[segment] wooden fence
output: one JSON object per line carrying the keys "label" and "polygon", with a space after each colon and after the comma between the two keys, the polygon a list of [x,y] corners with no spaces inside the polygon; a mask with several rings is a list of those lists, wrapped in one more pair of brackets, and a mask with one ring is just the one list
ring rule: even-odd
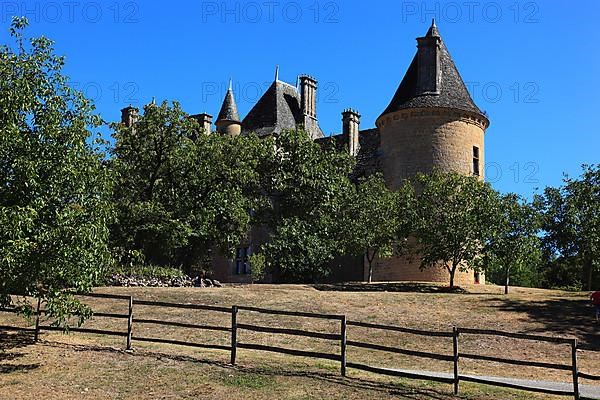
{"label": "wooden fence", "polygon": [[[245,306],[222,307],[209,305],[173,303],[141,300],[136,300],[131,296],[90,293],[80,296],[126,301],[128,306],[128,314],[98,312],[93,314],[94,317],[120,319],[128,321],[123,330],[118,331],[80,327],[71,327],[68,331],[122,337],[126,338],[126,349],[131,350],[133,341],[160,343],[220,350],[230,352],[230,364],[236,365],[237,349],[245,349],[280,353],[290,355],[330,360],[340,362],[340,374],[345,377],[347,368],[390,376],[439,382],[453,385],[454,393],[458,394],[461,381],[556,395],[571,396],[577,400],[586,400],[580,395],[579,384],[580,379],[600,381],[600,377],[579,371],[577,361],[577,351],[580,347],[575,339],[480,329],[455,328],[451,331],[430,331],[390,325],[385,325],[347,320],[345,315],[338,315],[276,310]],[[571,364],[558,364],[534,361],[519,360],[460,352],[459,347],[459,339],[461,335],[499,336],[514,339],[570,345]],[[555,370],[570,371],[572,375],[572,390],[562,390],[529,386],[461,374],[459,370],[459,359],[467,359]],[[451,363],[453,372],[451,377],[390,369],[351,362],[347,362],[347,347],[353,347],[443,361]],[[366,342],[347,340],[348,327],[359,327],[379,331],[398,332],[421,336],[444,338],[452,341],[453,354],[442,354],[405,349]],[[231,322],[230,326],[217,326],[186,323],[156,319],[134,318],[133,310],[135,305],[155,307],[199,310],[231,315]],[[158,325],[225,332],[230,336],[231,345],[221,345],[175,340],[164,338],[137,336],[133,335],[133,324]],[[293,349],[238,341],[238,334],[240,330],[274,334],[306,337],[339,343],[339,353],[326,353]],[[339,333],[330,333],[238,323],[238,315],[240,311],[254,313],[329,320],[339,325]],[[64,331],[60,327],[41,324],[40,316],[47,313],[41,307],[41,302],[38,298],[35,314],[35,328],[20,328],[0,325],[0,330],[14,330],[32,332],[36,342],[41,331]],[[5,312],[16,312],[16,308],[0,308]]]}

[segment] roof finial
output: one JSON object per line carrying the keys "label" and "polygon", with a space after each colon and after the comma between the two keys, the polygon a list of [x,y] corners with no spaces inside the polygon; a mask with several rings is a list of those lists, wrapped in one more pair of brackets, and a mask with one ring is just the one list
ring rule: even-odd
{"label": "roof finial", "polygon": [[280,80],[279,79],[279,65],[276,65],[275,80],[276,81]]}
{"label": "roof finial", "polygon": [[424,36],[429,37],[440,37],[437,26],[435,22],[435,18],[432,18],[432,22],[431,26],[428,30],[426,35]]}
{"label": "roof finial", "polygon": [[229,86],[228,90],[231,91],[232,91],[232,78],[230,78],[229,82]]}

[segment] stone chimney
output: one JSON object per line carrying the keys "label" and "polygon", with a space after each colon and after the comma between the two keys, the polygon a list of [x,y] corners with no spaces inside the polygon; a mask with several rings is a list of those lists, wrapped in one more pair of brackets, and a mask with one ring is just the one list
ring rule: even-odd
{"label": "stone chimney", "polygon": [[211,134],[212,130],[212,120],[213,116],[206,113],[200,113],[202,114],[197,114],[192,116],[199,124],[201,129],[204,134]]}
{"label": "stone chimney", "polygon": [[359,140],[359,133],[360,119],[361,115],[356,111],[351,109],[347,109],[342,112],[342,119],[343,127],[342,134],[348,138],[348,148],[350,155],[355,156],[357,155],[360,147]]}
{"label": "stone chimney", "polygon": [[434,20],[425,37],[417,38],[418,47],[417,58],[418,71],[417,76],[417,86],[416,95],[431,94],[440,94],[441,74],[440,56],[441,54],[441,38]]}
{"label": "stone chimney", "polygon": [[316,99],[317,81],[313,77],[306,75],[299,76],[300,82],[301,105],[303,114],[313,119],[317,119],[316,108]]}
{"label": "stone chimney", "polygon": [[131,106],[130,104],[128,107],[122,109],[121,112],[121,123],[128,127],[132,127],[137,121],[139,117],[139,109]]}

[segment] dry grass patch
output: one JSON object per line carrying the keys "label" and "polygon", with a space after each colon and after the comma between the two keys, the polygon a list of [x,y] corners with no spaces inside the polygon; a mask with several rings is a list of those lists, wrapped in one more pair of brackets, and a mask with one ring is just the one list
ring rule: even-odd
{"label": "dry grass patch", "polygon": [[[238,369],[227,367],[229,352],[199,350],[175,346],[134,342],[135,351],[133,355],[117,351],[124,347],[124,340],[95,335],[75,335],[43,334],[43,345],[28,344],[10,350],[13,359],[2,359],[3,371],[6,365],[29,365],[28,370],[11,369],[0,375],[0,399],[17,385],[22,396],[32,395],[31,376],[51,386],[48,393],[68,393],[74,397],[57,396],[48,398],[112,398],[252,398],[403,398],[449,398],[450,386],[391,379],[349,369],[349,379],[339,378],[339,365],[334,362],[291,357],[242,349],[238,350]],[[515,288],[509,296],[502,295],[502,288],[494,286],[468,286],[463,293],[446,293],[438,286],[426,284],[390,284],[337,286],[269,285],[228,286],[224,288],[99,288],[97,292],[132,295],[137,299],[225,306],[246,305],[275,309],[347,315],[349,320],[387,324],[430,330],[451,331],[452,327],[480,328],[563,336],[575,336],[588,346],[599,346],[598,329],[584,293]],[[521,341],[501,338],[463,335],[460,339],[460,351],[511,358],[570,364],[569,346]],[[348,339],[435,353],[452,355],[452,339],[434,338],[348,327]],[[452,363],[348,347],[348,361],[384,367],[452,372]],[[569,372],[461,360],[461,372],[510,377],[570,381]],[[331,333],[339,333],[339,322],[333,321],[259,314],[240,310],[237,322]],[[134,306],[134,317],[162,319],[191,323],[230,326],[230,315],[204,311]],[[292,336],[240,331],[238,341],[339,354],[339,346],[336,342]],[[134,335],[228,345],[229,333],[135,324]],[[514,391],[503,391],[478,385],[461,385],[467,397],[496,399],[513,398],[535,398],[531,394]],[[127,302],[102,299],[88,299],[95,311],[127,313]],[[580,368],[585,372],[600,375],[600,352],[581,351]],[[98,318],[86,323],[86,327],[126,330],[126,321]],[[0,313],[0,325],[17,322],[10,316]]]}

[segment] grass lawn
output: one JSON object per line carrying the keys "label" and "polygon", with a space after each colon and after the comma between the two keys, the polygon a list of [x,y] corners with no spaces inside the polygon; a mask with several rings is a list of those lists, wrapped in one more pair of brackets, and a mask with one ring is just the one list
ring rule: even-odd
{"label": "grass lawn", "polygon": [[[238,349],[238,367],[229,367],[229,352],[198,349],[133,341],[134,353],[124,353],[124,339],[97,335],[44,333],[39,344],[33,344],[29,336],[5,333],[0,338],[0,399],[177,399],[184,398],[237,399],[376,399],[399,398],[424,399],[452,399],[450,385],[405,380],[349,370],[347,379],[339,377],[339,365],[332,361],[301,358],[242,349]],[[497,286],[467,286],[464,293],[443,293],[433,284],[381,284],[339,286],[273,285],[228,286],[223,288],[98,288],[96,292],[133,295],[137,299],[210,304],[222,306],[249,305],[275,309],[343,314],[350,320],[388,324],[431,330],[451,330],[452,326],[494,329],[578,338],[586,346],[600,348],[600,335],[585,293],[578,293],[516,288],[506,297]],[[569,346],[472,335],[461,335],[459,345],[461,352],[520,359],[570,364]],[[452,339],[422,337],[403,333],[381,332],[349,326],[348,339],[429,352],[452,354]],[[452,372],[452,363],[350,347],[347,361],[384,367]],[[460,372],[510,377],[570,381],[570,372],[461,360]],[[230,315],[203,311],[135,306],[134,317],[228,326]],[[268,315],[240,311],[237,322],[333,333],[339,332],[338,322],[304,318]],[[339,344],[318,339],[240,331],[238,341],[333,353],[339,352]],[[134,324],[134,335],[229,345],[229,333]],[[486,399],[513,399],[546,398],[529,393],[461,383],[461,398]],[[579,353],[580,370],[600,376],[600,352],[584,350]],[[94,311],[126,313],[127,305],[122,300],[88,299]],[[125,330],[126,320],[99,318],[86,322],[85,327]],[[0,325],[27,324],[10,314],[0,313]]]}

